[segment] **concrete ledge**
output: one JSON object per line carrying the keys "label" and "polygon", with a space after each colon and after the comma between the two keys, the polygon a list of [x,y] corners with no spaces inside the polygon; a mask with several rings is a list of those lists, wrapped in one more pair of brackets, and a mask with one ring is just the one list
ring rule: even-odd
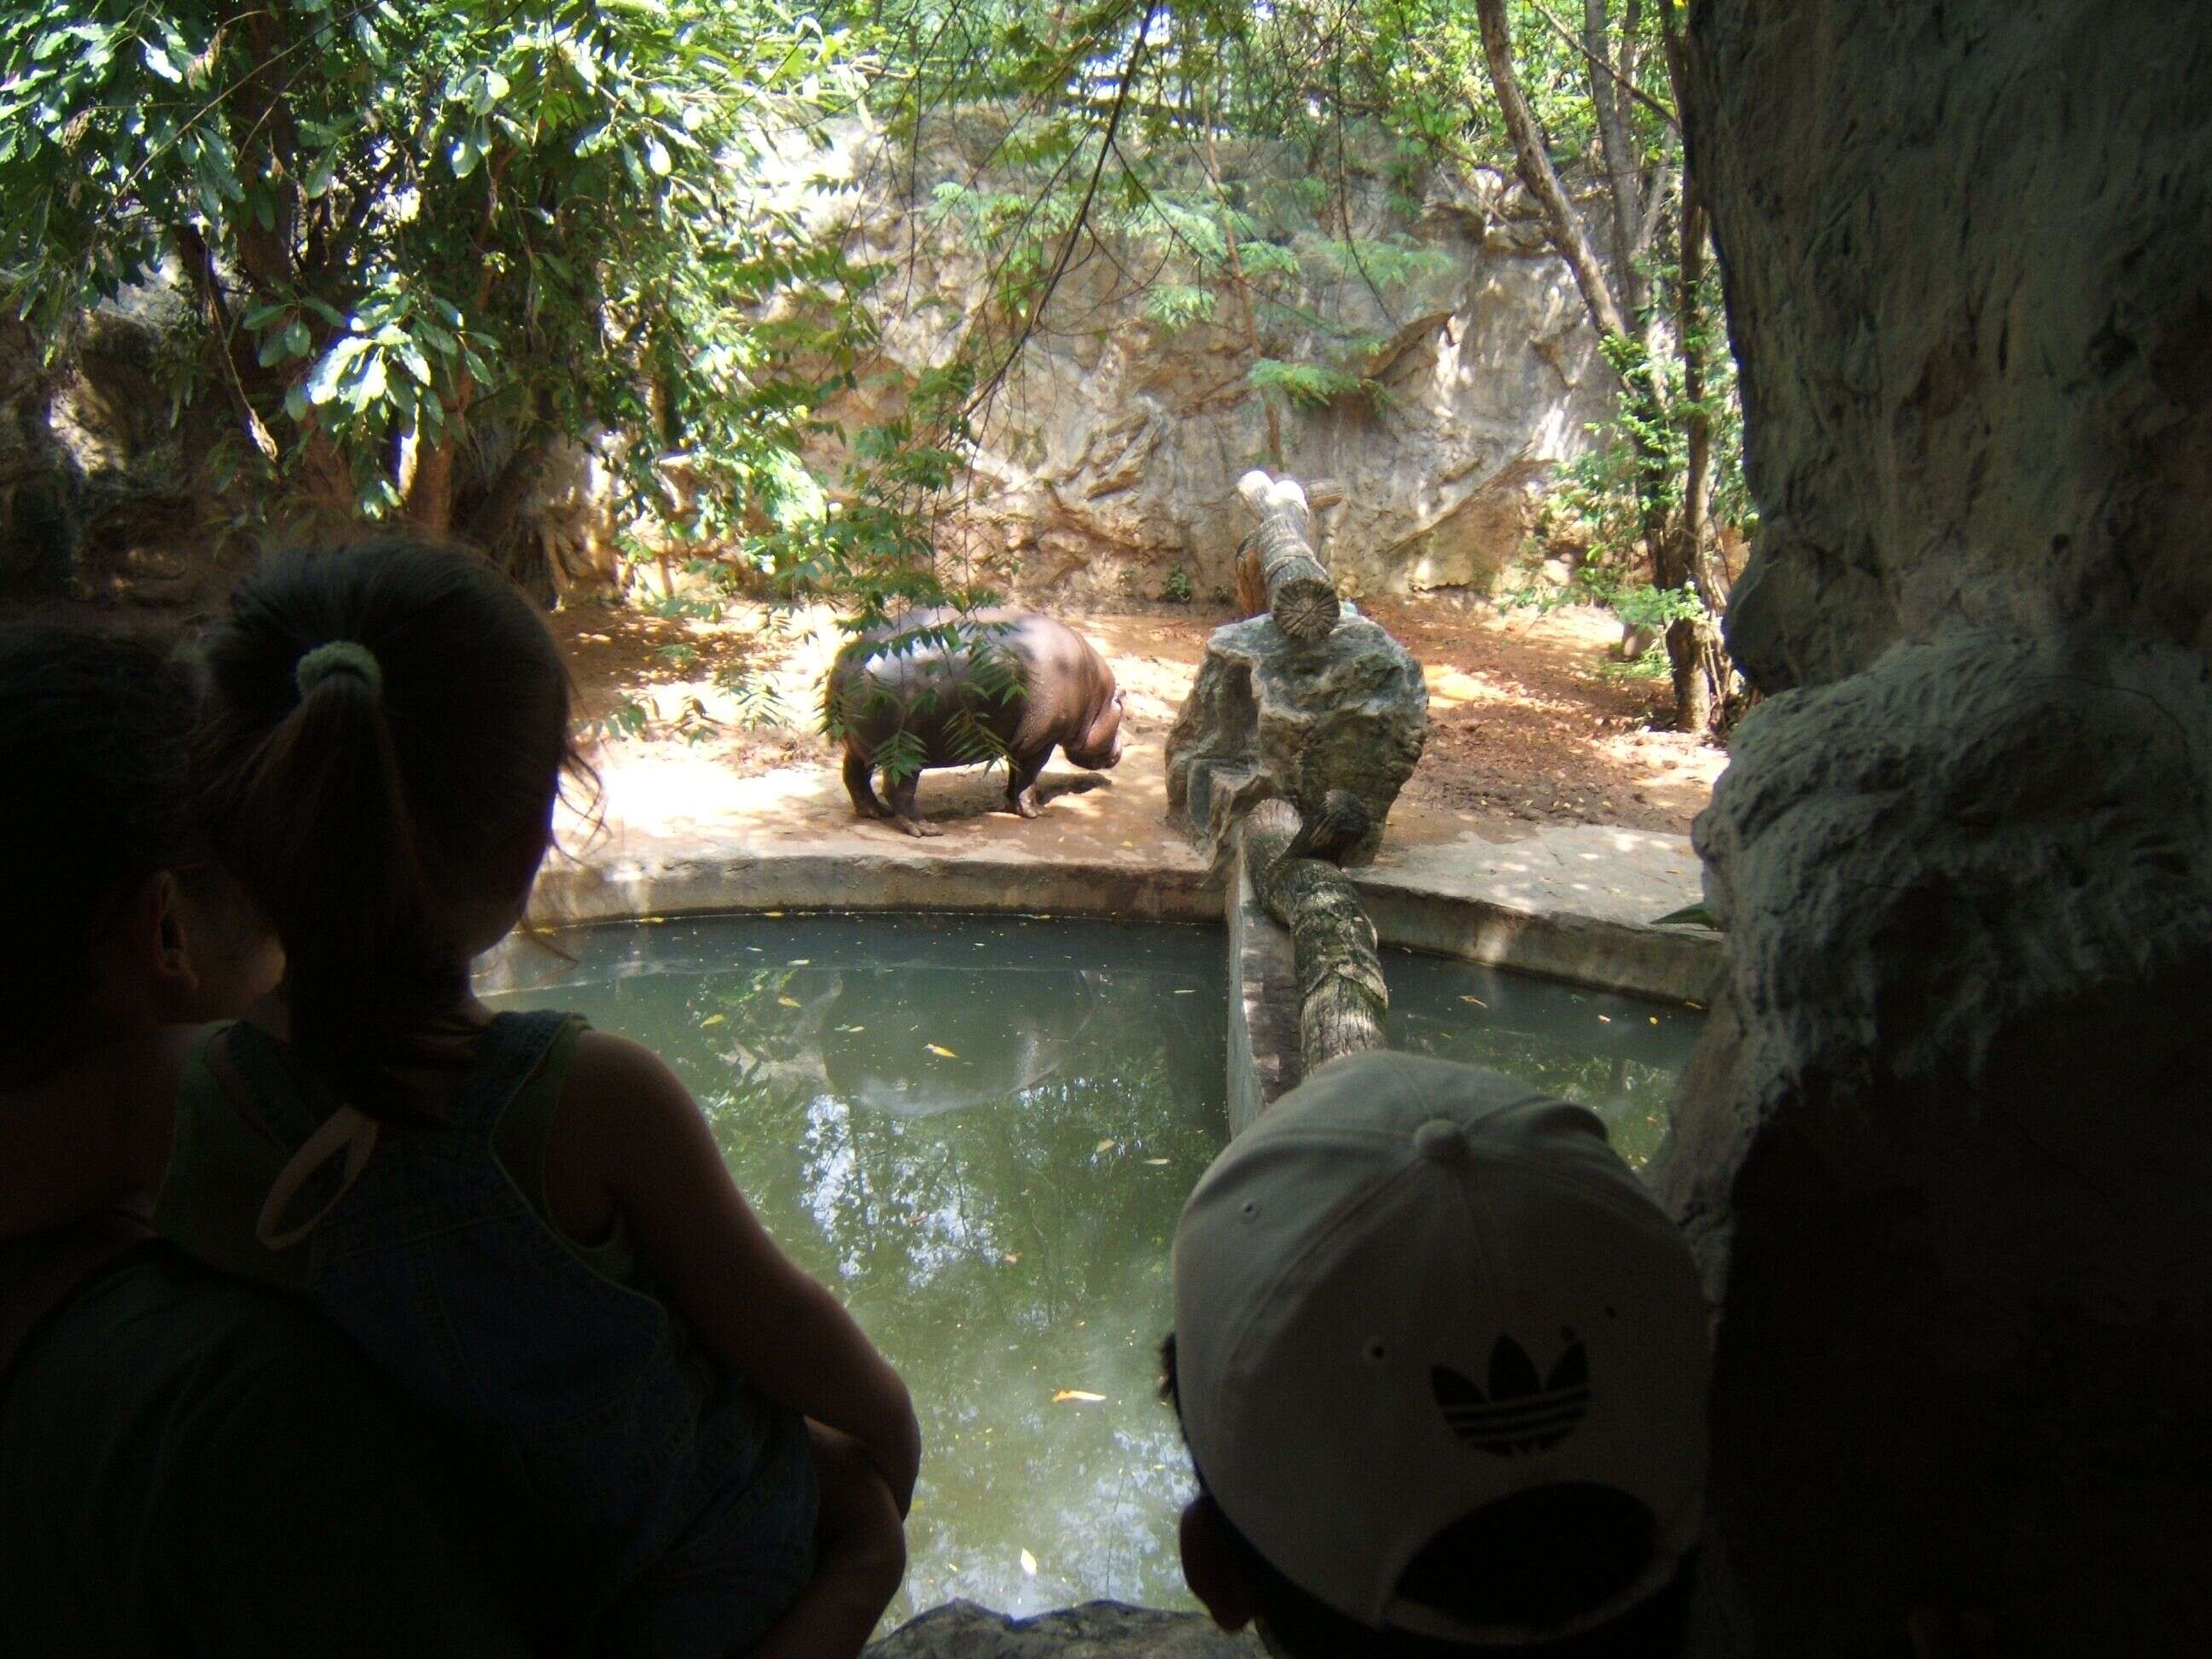
{"label": "concrete ledge", "polygon": [[[607,771],[608,799],[625,806],[603,825],[564,822],[562,842],[582,848],[578,859],[552,862],[541,876],[534,907],[539,920],[558,925],[638,916],[797,909],[882,910],[923,908],[1222,924],[1225,881],[1170,824],[1158,775],[1147,765],[1111,781],[1049,769],[1043,817],[1026,823],[998,809],[1001,783],[983,772],[927,774],[922,803],[939,836],[915,840],[883,823],[856,820],[835,774],[804,768],[738,780],[663,759]],[[1416,815],[1392,826],[1376,863],[1352,872],[1382,942],[1497,965],[1597,988],[1679,1003],[1705,1000],[1723,968],[1723,941],[1703,930],[1651,927],[1650,921],[1701,896],[1699,866],[1685,837],[1601,826],[1554,827],[1513,840],[1491,840],[1479,825]]]}
{"label": "concrete ledge", "polygon": [[1701,929],[1644,927],[1570,914],[1519,910],[1492,901],[1428,893],[1363,878],[1365,872],[1354,871],[1354,881],[1382,943],[1507,969],[1593,988],[1670,1003],[1708,1005],[1726,969],[1725,943],[1719,935]]}
{"label": "concrete ledge", "polygon": [[655,915],[803,909],[926,909],[1056,915],[1097,919],[1220,923],[1223,884],[1209,872],[1195,867],[1152,869],[1101,861],[1045,862],[971,853],[804,851],[775,848],[685,858],[593,860],[546,869],[532,901],[545,921],[556,925]]}

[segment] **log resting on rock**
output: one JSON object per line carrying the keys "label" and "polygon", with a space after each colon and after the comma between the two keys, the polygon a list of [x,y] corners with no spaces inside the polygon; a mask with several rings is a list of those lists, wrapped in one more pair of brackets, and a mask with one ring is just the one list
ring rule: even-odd
{"label": "log resting on rock", "polygon": [[1310,1076],[1318,1066],[1340,1055],[1385,1048],[1388,990],[1380,966],[1376,931],[1350,881],[1331,860],[1361,842],[1369,828],[1364,805],[1349,791],[1334,790],[1310,823],[1303,822],[1296,807],[1280,799],[1261,801],[1245,816],[1239,830],[1245,862],[1261,903],[1294,939],[1300,1000],[1301,1075]]}
{"label": "log resting on rock", "polygon": [[1249,599],[1248,569],[1255,562],[1267,613],[1290,637],[1305,641],[1328,636],[1340,620],[1340,600],[1334,581],[1312,550],[1310,514],[1303,488],[1293,479],[1271,480],[1266,471],[1255,469],[1239,481],[1238,492],[1260,522],[1238,560],[1239,599]]}

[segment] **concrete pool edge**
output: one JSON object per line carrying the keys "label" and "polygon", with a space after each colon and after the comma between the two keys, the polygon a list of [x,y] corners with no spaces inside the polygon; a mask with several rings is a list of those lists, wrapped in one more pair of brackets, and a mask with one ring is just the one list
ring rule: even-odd
{"label": "concrete pool edge", "polygon": [[[1150,866],[1127,860],[1000,856],[968,849],[939,852],[918,842],[910,846],[706,848],[694,854],[629,857],[611,849],[550,866],[541,874],[533,908],[550,925],[583,924],[655,916],[815,910],[939,910],[993,914],[1041,914],[1084,919],[1224,924],[1224,880],[1194,861]],[[1434,879],[1424,866],[1397,862],[1352,872],[1382,942],[1678,1006],[1706,1003],[1725,968],[1724,941],[1703,929],[1665,927],[1577,910],[1567,896],[1528,881],[1510,902],[1463,879]],[[1655,884],[1641,902],[1649,915],[1691,902],[1676,885]]]}

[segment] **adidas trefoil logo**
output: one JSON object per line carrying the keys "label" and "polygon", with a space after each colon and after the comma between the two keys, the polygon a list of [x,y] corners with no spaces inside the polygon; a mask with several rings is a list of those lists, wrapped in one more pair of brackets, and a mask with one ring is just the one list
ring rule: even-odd
{"label": "adidas trefoil logo", "polygon": [[1445,1422],[1454,1434],[1472,1445],[1504,1457],[1543,1451],[1562,1442],[1588,1413],[1589,1401],[1589,1362],[1583,1344],[1566,1332],[1567,1346],[1541,1382],[1528,1354],[1510,1335],[1500,1334],[1488,1359],[1488,1392],[1448,1365],[1431,1366],[1432,1391]]}

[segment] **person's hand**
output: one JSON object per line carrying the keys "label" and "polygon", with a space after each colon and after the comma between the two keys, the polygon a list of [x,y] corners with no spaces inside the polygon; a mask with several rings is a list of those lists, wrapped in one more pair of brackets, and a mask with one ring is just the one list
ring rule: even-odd
{"label": "person's hand", "polygon": [[1998,1659],[2000,1651],[1996,1621],[1983,1610],[1925,1606],[1915,1609],[1908,1617],[1906,1631],[1916,1659]]}

